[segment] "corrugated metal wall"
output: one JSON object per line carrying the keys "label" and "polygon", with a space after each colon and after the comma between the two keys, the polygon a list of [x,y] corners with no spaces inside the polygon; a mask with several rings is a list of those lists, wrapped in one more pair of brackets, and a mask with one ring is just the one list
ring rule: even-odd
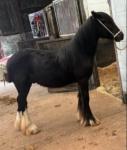
{"label": "corrugated metal wall", "polygon": [[80,23],[79,22],[78,10],[77,5],[77,1],[75,0],[57,0],[53,1],[53,6],[54,8],[57,21],[58,28],[59,30],[60,36],[64,36],[73,35],[76,33],[79,28]]}
{"label": "corrugated metal wall", "polygon": [[126,7],[127,7],[126,0],[111,0],[111,8],[113,17],[116,23],[124,33],[124,40],[118,43],[116,43],[118,48],[124,49],[122,50],[121,51],[116,48],[116,50],[118,57],[118,62],[120,70],[120,74],[122,82],[122,86],[123,92],[126,96],[127,94],[127,66],[126,62],[127,58],[127,46],[126,48],[127,42],[127,25],[126,14],[127,16]]}

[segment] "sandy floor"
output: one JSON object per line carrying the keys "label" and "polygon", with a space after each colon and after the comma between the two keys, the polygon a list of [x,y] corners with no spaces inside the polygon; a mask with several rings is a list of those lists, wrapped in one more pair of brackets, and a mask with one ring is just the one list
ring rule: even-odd
{"label": "sandy floor", "polygon": [[32,118],[33,122],[37,124],[42,131],[36,135],[30,136],[25,136],[15,130],[13,126],[17,109],[15,100],[16,94],[15,90],[11,84],[6,84],[6,87],[3,86],[3,83],[0,83],[0,150],[126,150],[126,124],[125,120],[126,116],[125,107],[122,103],[114,98],[107,95],[102,94],[96,91],[90,91],[91,103],[91,107],[93,111],[96,115],[101,121],[101,125],[94,127],[81,127],[76,120],[77,93],[76,92],[53,94],[48,94],[46,89],[36,85],[33,86],[30,93],[28,98],[29,104],[29,111]]}
{"label": "sandy floor", "polygon": [[116,97],[121,98],[121,90],[120,79],[118,75],[118,71],[116,62],[114,63],[113,63],[110,65],[106,67],[100,68],[98,68],[98,70],[100,81],[101,86],[104,87],[105,91],[111,94]]}

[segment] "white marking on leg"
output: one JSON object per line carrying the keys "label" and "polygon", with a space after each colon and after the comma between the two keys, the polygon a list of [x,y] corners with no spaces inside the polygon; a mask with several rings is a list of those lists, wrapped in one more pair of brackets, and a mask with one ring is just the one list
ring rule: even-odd
{"label": "white marking on leg", "polygon": [[80,121],[82,119],[81,112],[80,114],[79,110],[77,110],[77,115],[76,113],[77,119],[77,121]]}
{"label": "white marking on leg", "polygon": [[89,120],[89,124],[87,125],[87,122],[86,121],[79,111],[77,111],[77,119],[80,123],[81,126],[86,126],[90,125],[88,126],[98,126],[101,122],[97,119],[95,119],[95,121],[91,119]]}
{"label": "white marking on leg", "polygon": [[80,122],[80,125],[84,126],[86,121],[85,121],[83,117],[82,118]]}
{"label": "white marking on leg", "polygon": [[23,113],[21,112],[17,112],[15,124],[14,125],[17,130],[21,130],[23,134],[27,135],[36,134],[40,131],[36,125],[32,123],[31,119],[30,118],[27,110],[26,109]]}
{"label": "white marking on leg", "polygon": [[35,134],[39,132],[40,131],[36,125],[32,123],[32,122],[30,118],[27,110],[25,110],[22,115],[21,118],[21,132],[22,130],[23,134],[28,135]]}
{"label": "white marking on leg", "polygon": [[21,112],[17,112],[16,119],[14,125],[14,126],[16,130],[20,130],[21,128]]}
{"label": "white marking on leg", "polygon": [[90,122],[89,120],[90,126],[94,126],[95,125],[95,121],[94,120],[90,120]]}
{"label": "white marking on leg", "polygon": [[85,120],[79,110],[77,110],[77,115],[76,113],[77,119],[77,121],[81,122],[80,123],[80,125],[84,126],[85,124]]}
{"label": "white marking on leg", "polygon": [[23,134],[26,134],[26,129],[31,123],[31,121],[28,114],[27,110],[26,110],[22,113],[21,120],[21,132],[22,130]]}
{"label": "white marking on leg", "polygon": [[84,118],[81,112],[79,111],[81,110],[77,110],[77,119],[80,123],[82,126],[86,120]]}
{"label": "white marking on leg", "polygon": [[99,120],[95,118],[95,121],[93,120],[88,121],[90,122],[90,126],[97,126],[101,123],[100,122]]}

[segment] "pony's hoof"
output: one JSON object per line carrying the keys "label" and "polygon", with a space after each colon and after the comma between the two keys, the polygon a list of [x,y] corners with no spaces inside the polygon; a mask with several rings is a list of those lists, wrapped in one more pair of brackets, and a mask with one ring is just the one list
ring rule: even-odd
{"label": "pony's hoof", "polygon": [[31,135],[36,134],[40,132],[40,129],[34,124],[30,124],[26,129],[25,135]]}
{"label": "pony's hoof", "polygon": [[100,120],[96,119],[95,124],[95,126],[97,126],[101,124]]}
{"label": "pony's hoof", "polygon": [[80,121],[80,125],[82,126],[86,126],[85,125],[86,120],[82,117]]}
{"label": "pony's hoof", "polygon": [[80,121],[80,125],[83,126],[96,126],[100,125],[101,122],[97,119],[94,120],[92,119],[87,120],[82,117],[83,118],[79,118],[82,119]]}
{"label": "pony's hoof", "polygon": [[95,120],[90,119],[90,120],[86,122],[85,126],[96,126],[100,125],[101,122],[98,120],[97,119]]}

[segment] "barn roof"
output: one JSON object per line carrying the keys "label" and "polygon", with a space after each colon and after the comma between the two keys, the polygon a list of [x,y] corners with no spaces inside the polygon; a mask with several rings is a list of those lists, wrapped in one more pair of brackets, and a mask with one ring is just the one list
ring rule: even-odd
{"label": "barn roof", "polygon": [[21,11],[27,13],[31,13],[39,10],[45,7],[50,4],[53,0],[18,0],[19,6]]}

